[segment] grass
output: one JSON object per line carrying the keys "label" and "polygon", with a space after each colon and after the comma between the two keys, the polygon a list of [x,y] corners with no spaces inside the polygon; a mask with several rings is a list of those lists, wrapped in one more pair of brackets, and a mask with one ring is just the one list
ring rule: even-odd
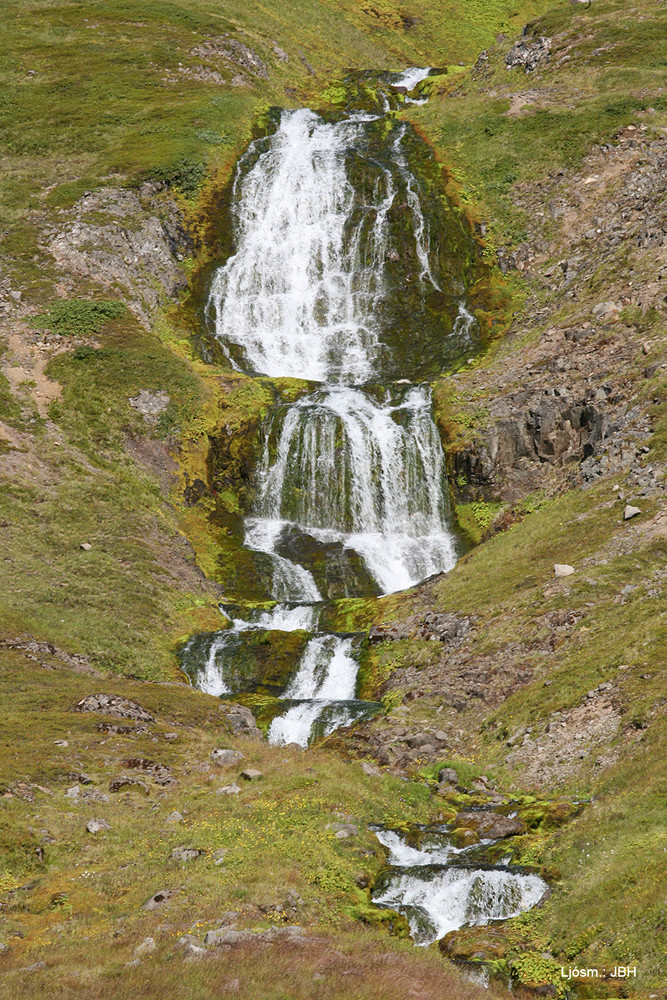
{"label": "grass", "polygon": [[[45,966],[30,976],[31,996],[100,997],[134,997],[139,986],[135,971],[124,967],[143,937],[155,936],[159,950],[141,964],[141,996],[162,995],[179,981],[179,996],[212,996],[233,978],[242,978],[244,997],[306,996],[318,969],[325,977],[326,996],[344,998],[353,974],[358,997],[400,998],[407,976],[423,984],[424,996],[469,997],[471,989],[434,955],[426,956],[406,940],[373,930],[373,918],[386,925],[388,914],[373,909],[355,881],[364,874],[372,876],[383,863],[383,854],[367,823],[426,820],[431,816],[431,801],[425,785],[365,776],[359,766],[324,750],[307,753],[228,736],[218,700],[183,687],[132,683],[118,679],[104,688],[136,699],[157,719],[146,734],[109,736],[96,730],[96,722],[116,720],[71,711],[83,694],[100,689],[100,682],[63,668],[45,669],[17,651],[2,652],[3,703],[0,709],[0,787],[5,791],[20,781],[35,783],[32,800],[5,797],[1,861],[3,904],[0,938],[11,946],[2,957],[2,997],[21,987],[24,965],[45,960]],[[183,964],[175,941],[188,930],[200,938],[230,912],[242,927],[263,929],[295,920],[311,927],[312,944],[278,953],[240,948],[202,966]],[[79,788],[106,791],[109,778],[127,771],[126,758],[153,759],[170,768],[177,783],[161,788],[148,780],[150,795],[130,791],[112,796],[110,803],[77,803],[63,795],[85,771],[93,781]],[[215,796],[215,788],[238,777],[238,769],[222,770],[208,764],[211,749],[220,744],[235,747],[245,755],[242,766],[260,768],[262,780],[243,784],[239,796]],[[148,896],[162,888],[178,890],[164,912],[149,913],[140,908]],[[359,836],[342,842],[328,826],[342,817],[359,825]],[[205,852],[187,865],[170,859],[171,850],[185,842]],[[93,837],[84,828],[92,815],[108,820],[110,831]],[[290,889],[301,897],[297,915],[284,912]],[[175,827],[164,823],[174,809],[186,818]],[[12,736],[19,723],[28,740],[18,747]],[[224,865],[214,864],[213,852],[226,848]],[[265,978],[268,959],[276,970],[271,983]],[[38,854],[45,829],[51,838]],[[64,738],[69,746],[60,748],[53,741]],[[58,659],[44,654],[50,666]]]}

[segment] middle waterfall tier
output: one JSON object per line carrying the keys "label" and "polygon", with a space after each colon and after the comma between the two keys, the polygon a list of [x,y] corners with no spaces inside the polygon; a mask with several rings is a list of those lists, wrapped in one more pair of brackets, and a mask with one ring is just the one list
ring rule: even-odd
{"label": "middle waterfall tier", "polygon": [[303,397],[295,403],[278,409],[266,423],[262,456],[257,475],[257,493],[252,516],[247,519],[246,546],[270,554],[274,560],[273,594],[280,600],[316,600],[321,596],[317,581],[317,561],[333,554],[348,561],[353,583],[369,592],[388,593],[403,589],[431,575],[451,569],[456,559],[455,539],[447,524],[448,502],[446,470],[441,442],[431,415],[430,391],[419,385],[400,394],[342,387],[323,389]]}

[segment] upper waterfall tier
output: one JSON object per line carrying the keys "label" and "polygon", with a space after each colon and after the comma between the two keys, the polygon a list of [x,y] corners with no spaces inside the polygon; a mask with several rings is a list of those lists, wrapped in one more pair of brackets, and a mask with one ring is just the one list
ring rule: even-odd
{"label": "upper waterfall tier", "polygon": [[[410,167],[410,147],[419,141],[405,123],[389,123],[385,116],[357,113],[329,123],[309,109],[281,112],[275,133],[254,142],[240,162],[233,190],[233,227],[236,250],[214,277],[207,310],[216,335],[235,368],[252,373],[357,385],[384,378],[424,379],[467,346],[475,322],[463,308],[464,280],[457,244],[461,234],[436,197],[425,212],[425,191]],[[434,227],[428,220],[435,211],[444,215]]]}

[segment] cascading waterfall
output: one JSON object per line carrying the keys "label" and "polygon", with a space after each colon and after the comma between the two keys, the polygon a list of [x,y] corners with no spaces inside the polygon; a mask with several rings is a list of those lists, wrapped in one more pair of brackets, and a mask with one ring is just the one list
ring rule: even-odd
{"label": "cascading waterfall", "polygon": [[390,869],[381,887],[373,893],[373,901],[379,906],[398,910],[406,915],[416,944],[426,945],[465,925],[484,925],[491,921],[511,918],[535,906],[549,887],[539,876],[510,868],[508,864],[480,864],[480,856],[493,841],[488,840],[468,847],[457,848],[452,845],[446,828],[440,828],[424,840],[418,849],[409,845],[401,835],[392,830],[376,830],[376,836],[389,852]]}
{"label": "cascading waterfall", "polygon": [[[424,212],[420,185],[410,166],[406,149],[408,125],[387,120],[384,113],[352,112],[328,122],[311,110],[282,111],[273,134],[253,142],[240,161],[233,189],[233,223],[236,249],[213,279],[207,312],[215,335],[235,369],[253,374],[310,380],[321,386],[271,413],[265,422],[263,449],[256,475],[254,504],[245,520],[244,547],[270,557],[272,594],[279,602],[301,602],[310,609],[330,593],[314,553],[322,552],[349,576],[352,589],[362,577],[372,593],[392,593],[454,566],[457,548],[448,525],[447,483],[441,442],[431,414],[431,393],[418,375],[410,385],[401,355],[393,358],[397,335],[416,372],[441,369],[444,357],[469,346],[474,320],[461,297],[461,280],[439,277],[447,247],[436,246]],[[264,619],[234,619],[231,627],[199,644],[196,684],[212,694],[233,694],[233,656],[243,638],[258,628],[308,628],[312,633],[283,697],[294,704],[271,723],[271,741],[308,743],[315,721],[324,732],[353,719],[357,666],[351,638],[314,632],[316,615],[301,617],[283,603]],[[442,335],[432,337],[428,350],[415,338],[414,349],[405,343],[403,293],[396,290],[397,274],[415,303],[431,302],[429,316],[450,317]],[[414,67],[389,77],[389,87],[411,90],[431,71]],[[397,240],[411,271],[401,266]]]}
{"label": "cascading waterfall", "polygon": [[[361,390],[337,387],[306,396],[288,408],[277,433],[269,422],[258,480],[258,497],[247,543],[262,534],[262,551],[270,551],[269,542],[275,546],[285,525],[293,524],[322,542],[338,541],[359,553],[383,592],[401,590],[431,575],[452,568],[456,557],[453,537],[447,525],[446,475],[440,438],[431,417],[430,393],[423,387],[412,387],[397,404],[379,403]],[[273,460],[270,455],[270,441],[275,432],[277,443]]]}

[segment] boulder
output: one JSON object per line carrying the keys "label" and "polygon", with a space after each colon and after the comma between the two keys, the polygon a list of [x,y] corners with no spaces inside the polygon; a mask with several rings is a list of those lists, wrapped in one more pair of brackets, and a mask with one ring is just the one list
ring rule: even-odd
{"label": "boulder", "polygon": [[214,764],[221,767],[226,767],[235,766],[245,759],[244,755],[238,751],[226,748],[216,748],[211,753],[211,759]]}
{"label": "boulder", "polygon": [[517,818],[510,818],[499,813],[479,811],[481,812],[461,812],[456,815],[455,827],[473,830],[481,839],[499,839],[526,833],[527,825]]}
{"label": "boulder", "polygon": [[95,694],[86,696],[75,705],[74,710],[80,712],[93,712],[110,715],[120,718],[127,718],[147,722],[155,722],[154,717],[133,700],[114,694]]}
{"label": "boulder", "polygon": [[574,567],[567,564],[554,564],[554,574],[556,578],[561,578],[566,577],[573,574],[575,571]]}
{"label": "boulder", "polygon": [[226,926],[220,928],[208,931],[204,939],[204,943],[209,947],[219,947],[225,945],[235,945],[252,943],[255,937],[252,932],[248,931],[239,930]]}
{"label": "boulder", "polygon": [[182,845],[172,850],[170,857],[173,861],[187,862],[192,861],[200,857],[204,852],[201,850]]}
{"label": "boulder", "polygon": [[222,786],[216,790],[216,794],[220,794],[231,795],[240,793],[241,789],[239,785],[235,782]]}
{"label": "boulder", "polygon": [[438,781],[441,783],[446,782],[454,785],[458,784],[458,776],[456,770],[453,768],[442,768],[438,774]]}
{"label": "boulder", "polygon": [[627,521],[637,515],[641,514],[641,509],[637,507],[628,504],[625,506],[623,514],[623,519]]}
{"label": "boulder", "polygon": [[146,937],[134,950],[135,957],[141,957],[147,954],[149,954],[155,951],[157,947],[156,943],[153,937]]}
{"label": "boulder", "polygon": [[263,778],[263,773],[257,769],[249,768],[241,772],[241,777],[245,780],[250,781],[254,781]]}
{"label": "boulder", "polygon": [[86,826],[87,833],[96,834],[111,829],[109,823],[104,819],[92,818],[94,819],[89,820]]}
{"label": "boulder", "polygon": [[167,903],[174,894],[174,890],[165,889],[157,892],[152,896],[142,905],[142,909],[149,911],[153,911],[159,909]]}

